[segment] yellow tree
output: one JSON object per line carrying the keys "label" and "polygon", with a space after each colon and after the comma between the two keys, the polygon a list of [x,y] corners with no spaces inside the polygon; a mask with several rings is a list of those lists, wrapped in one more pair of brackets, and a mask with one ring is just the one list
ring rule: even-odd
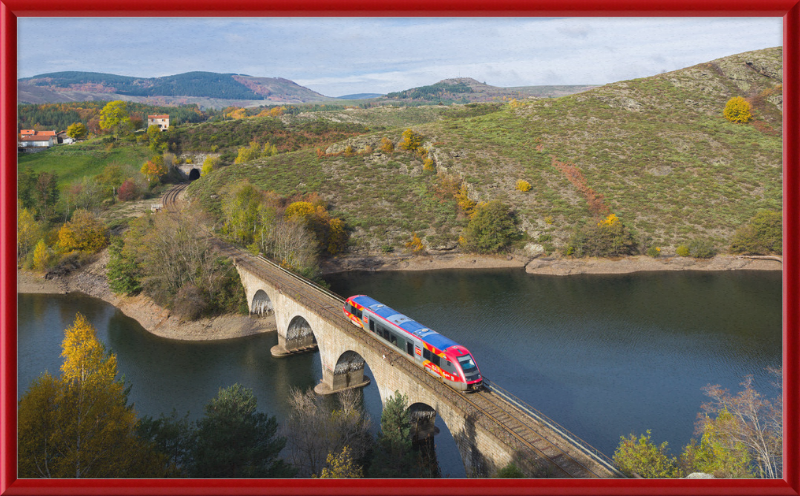
{"label": "yellow tree", "polygon": [[42,227],[35,219],[34,215],[27,209],[22,207],[22,202],[18,199],[17,230],[17,249],[18,259],[24,257],[33,247],[42,234]]}
{"label": "yellow tree", "polygon": [[405,130],[402,134],[402,139],[399,144],[400,148],[404,150],[415,151],[421,146],[422,142],[422,136],[409,128]]}
{"label": "yellow tree", "polygon": [[363,473],[362,468],[354,463],[348,446],[345,446],[335,457],[333,453],[328,454],[326,462],[329,466],[322,469],[319,478],[333,478],[337,479],[348,478],[363,478]]}
{"label": "yellow tree", "polygon": [[725,118],[734,123],[747,123],[751,118],[751,106],[749,102],[742,97],[732,97],[726,104],[723,114]]}
{"label": "yellow tree", "polygon": [[59,231],[59,238],[58,243],[59,247],[66,251],[78,250],[93,253],[98,251],[107,245],[106,229],[102,222],[96,218],[93,214],[85,210],[79,209],[74,212],[71,220],[63,225]]}
{"label": "yellow tree", "polygon": [[77,314],[73,326],[65,330],[65,338],[62,344],[63,361],[60,379],[45,374],[34,382],[19,402],[19,477],[90,478],[164,476],[163,458],[141,442],[135,434],[136,412],[128,405],[125,384],[116,380],[117,368],[115,355],[107,353],[102,344],[97,338],[95,330],[83,315]]}
{"label": "yellow tree", "polygon": [[104,106],[101,111],[99,124],[102,129],[112,131],[115,136],[121,132],[129,129],[131,125],[131,120],[127,111],[127,103],[123,101],[119,100],[110,102]]}
{"label": "yellow tree", "polygon": [[35,270],[42,270],[46,269],[49,261],[50,255],[49,251],[44,239],[40,239],[37,244],[34,250],[33,262],[33,266]]}

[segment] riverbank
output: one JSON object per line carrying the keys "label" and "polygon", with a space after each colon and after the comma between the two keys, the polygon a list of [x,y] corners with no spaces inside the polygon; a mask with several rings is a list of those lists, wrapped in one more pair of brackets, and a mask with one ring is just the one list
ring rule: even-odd
{"label": "riverbank", "polygon": [[321,266],[323,275],[353,271],[409,271],[459,269],[522,268],[529,274],[556,275],[598,274],[624,274],[640,272],[688,270],[704,271],[745,270],[782,270],[782,257],[753,257],[730,255],[719,255],[710,259],[696,259],[676,256],[659,258],[654,258],[647,256],[631,256],[614,259],[596,258],[574,258],[542,257],[532,259],[509,255],[479,255],[455,253],[441,254],[383,256],[343,257],[328,260]]}
{"label": "riverbank", "polygon": [[146,296],[142,295],[131,297],[115,295],[110,289],[105,274],[108,255],[104,250],[96,261],[66,276],[49,279],[45,279],[43,275],[21,270],[17,270],[17,293],[65,294],[72,292],[80,292],[103,300],[121,310],[125,315],[138,321],[146,330],[155,335],[173,340],[204,341],[232,339],[261,333],[277,331],[274,316],[254,318],[248,315],[236,315],[230,314],[212,318],[205,318],[194,321],[184,321]]}

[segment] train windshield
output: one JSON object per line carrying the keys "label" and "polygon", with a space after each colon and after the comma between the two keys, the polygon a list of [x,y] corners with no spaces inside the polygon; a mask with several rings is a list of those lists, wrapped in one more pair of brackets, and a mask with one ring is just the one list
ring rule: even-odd
{"label": "train windshield", "polygon": [[476,368],[476,366],[470,355],[465,355],[457,358],[461,365],[464,372],[466,374]]}

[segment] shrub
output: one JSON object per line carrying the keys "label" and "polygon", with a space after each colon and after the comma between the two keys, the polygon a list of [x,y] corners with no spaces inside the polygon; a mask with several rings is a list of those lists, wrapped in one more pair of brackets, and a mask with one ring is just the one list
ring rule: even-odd
{"label": "shrub", "polygon": [[422,241],[416,233],[414,233],[411,240],[404,245],[415,253],[421,252],[424,248],[424,245]]}
{"label": "shrub", "polygon": [[636,243],[632,234],[615,214],[611,214],[600,222],[589,222],[574,233],[567,246],[567,254],[579,257],[588,256],[604,257],[611,256],[629,255],[636,252]]}
{"label": "shrub", "polygon": [[202,315],[208,304],[204,296],[202,291],[193,284],[189,283],[182,286],[178,291],[173,302],[174,311],[183,318],[187,320],[195,320]]}
{"label": "shrub", "polygon": [[690,242],[688,246],[689,251],[689,255],[694,258],[711,258],[715,256],[717,252],[715,246],[710,241],[706,240],[695,240]]}
{"label": "shrub", "polygon": [[498,471],[495,478],[525,478],[525,474],[512,462],[507,465]]}
{"label": "shrub", "polygon": [[654,258],[658,258],[659,257],[661,252],[661,248],[652,246],[646,251],[647,255]]}
{"label": "shrub", "polygon": [[118,197],[120,201],[129,201],[138,199],[140,196],[140,192],[135,182],[131,179],[127,179],[127,180],[123,182],[118,191]]}
{"label": "shrub", "polygon": [[742,253],[758,255],[773,253],[782,254],[782,216],[781,212],[775,211],[760,211],[746,225],[742,226],[734,233],[731,244],[731,252],[736,253]]}
{"label": "shrub", "polygon": [[433,171],[435,170],[434,161],[430,158],[426,158],[423,163],[423,170],[428,171]]}
{"label": "shrub", "polygon": [[411,151],[416,151],[420,146],[422,142],[422,136],[409,128],[405,130],[402,134],[402,139],[399,145],[401,149]]}
{"label": "shrub", "polygon": [[465,249],[482,253],[495,253],[504,248],[517,236],[516,219],[509,207],[498,200],[493,200],[487,203],[478,205],[464,232]]}
{"label": "shrub", "polygon": [[521,179],[516,181],[516,188],[518,191],[525,192],[529,191],[531,188],[531,184],[528,182],[524,180]]}
{"label": "shrub", "polygon": [[388,138],[387,137],[383,137],[381,141],[381,147],[380,147],[382,151],[388,153],[392,153],[394,150],[394,145],[392,141]]}
{"label": "shrub", "polygon": [[742,97],[732,97],[727,103],[723,112],[724,117],[730,121],[736,123],[747,123],[751,118],[751,107],[750,103]]}
{"label": "shrub", "polygon": [[690,255],[690,251],[688,246],[684,245],[679,245],[676,249],[676,254],[679,256],[683,257],[687,257]]}

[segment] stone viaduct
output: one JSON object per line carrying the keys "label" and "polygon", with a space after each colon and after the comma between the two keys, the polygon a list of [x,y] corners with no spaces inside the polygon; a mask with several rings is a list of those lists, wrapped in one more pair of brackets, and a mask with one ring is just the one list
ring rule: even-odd
{"label": "stone viaduct", "polygon": [[[370,382],[363,373],[368,364],[383,403],[397,391],[407,396],[413,419],[432,428],[432,417],[437,415],[443,420],[454,437],[468,476],[493,476],[496,471],[512,461],[530,476],[571,477],[616,477],[620,475],[572,446],[554,454],[550,448],[542,448],[543,440],[522,439],[499,421],[500,415],[492,416],[462,393],[458,393],[349,322],[342,313],[343,300],[339,296],[307,283],[270,262],[221,242],[215,242],[217,249],[232,258],[243,283],[251,314],[275,314],[279,343],[271,352],[277,356],[318,349],[323,373],[322,382],[314,389],[321,394],[330,394],[347,388],[364,386]],[[546,435],[559,439],[546,441],[551,444],[565,446],[571,443],[552,432]],[[565,454],[578,460],[578,464],[558,462]]]}

